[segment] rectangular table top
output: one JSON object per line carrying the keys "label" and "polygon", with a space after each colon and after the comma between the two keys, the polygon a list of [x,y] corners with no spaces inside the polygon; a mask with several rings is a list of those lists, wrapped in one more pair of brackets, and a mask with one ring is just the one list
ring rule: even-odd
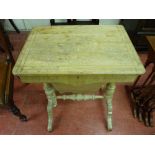
{"label": "rectangular table top", "polygon": [[135,75],[144,74],[145,70],[130,40],[123,26],[117,25],[109,25],[82,26],[77,26],[58,26],[42,27],[34,28],[30,34],[20,54],[13,70],[14,75],[25,76],[32,75],[30,76],[45,75],[82,75],[97,74],[99,75],[104,74],[108,74],[112,75],[116,74]]}

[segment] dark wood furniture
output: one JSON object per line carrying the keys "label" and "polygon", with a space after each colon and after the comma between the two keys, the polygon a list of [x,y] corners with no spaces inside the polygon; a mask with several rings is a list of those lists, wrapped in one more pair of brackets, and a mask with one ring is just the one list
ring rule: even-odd
{"label": "dark wood furniture", "polygon": [[14,79],[14,76],[12,74],[12,69],[15,63],[10,49],[7,41],[8,37],[6,40],[5,32],[2,25],[0,25],[0,106],[8,106],[10,110],[11,110],[13,114],[19,117],[21,121],[25,121],[27,120],[26,116],[22,114],[15,104],[13,98]]}
{"label": "dark wood furniture", "polygon": [[[5,39],[7,41],[8,47],[11,49],[9,50],[14,50],[13,46],[10,41],[8,36],[7,33],[6,34],[4,30]],[[20,33],[20,31],[14,22],[13,19],[8,19],[10,23],[17,33]],[[2,26],[3,28],[4,29],[5,25],[4,27],[5,19],[0,19],[1,28]],[[0,50],[2,50],[1,47]]]}
{"label": "dark wood furniture", "polygon": [[146,36],[146,38],[148,45],[149,48],[148,57],[144,65],[146,69],[151,64],[153,64],[152,70],[151,71],[140,86],[138,83],[142,76],[139,76],[133,85],[131,89],[131,94],[133,101],[133,111],[134,117],[138,117],[140,121],[144,121],[146,126],[153,126],[153,112],[155,109],[155,36]]}
{"label": "dark wood furniture", "polygon": [[55,19],[52,19],[50,20],[51,26],[54,25],[98,25],[99,23],[99,19],[91,19],[90,21],[86,21],[82,20],[84,21],[79,21],[76,19],[67,19],[66,22],[57,22],[59,23],[55,22]]}
{"label": "dark wood furniture", "polygon": [[132,41],[137,51],[148,51],[148,46],[147,46],[148,44],[147,43],[146,36],[151,35],[155,35],[155,19],[122,19],[120,23],[121,24],[124,26],[127,31],[129,36],[130,36],[131,41]]}

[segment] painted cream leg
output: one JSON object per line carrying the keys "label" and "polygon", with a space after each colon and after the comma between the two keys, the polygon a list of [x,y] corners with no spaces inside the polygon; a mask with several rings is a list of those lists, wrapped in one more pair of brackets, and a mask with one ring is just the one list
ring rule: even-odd
{"label": "painted cream leg", "polygon": [[49,84],[47,83],[45,83],[44,86],[45,93],[47,97],[48,101],[47,109],[48,115],[48,131],[52,131],[52,129],[53,115],[52,109],[54,106],[55,108],[57,104],[55,92],[54,88]]}
{"label": "painted cream leg", "polygon": [[106,87],[106,92],[105,96],[107,108],[107,126],[108,130],[112,130],[112,101],[113,95],[115,91],[115,87],[116,87],[114,83],[108,83]]}

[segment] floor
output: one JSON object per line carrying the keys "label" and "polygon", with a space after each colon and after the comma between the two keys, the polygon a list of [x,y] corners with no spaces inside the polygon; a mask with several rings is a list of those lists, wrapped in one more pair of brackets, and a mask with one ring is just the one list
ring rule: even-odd
{"label": "floor", "polygon": [[[54,128],[53,132],[47,132],[47,114],[46,109],[47,101],[41,84],[24,84],[15,76],[14,95],[14,100],[16,104],[24,114],[26,114],[28,118],[28,122],[21,122],[17,117],[12,115],[6,108],[0,108],[0,134],[20,134],[32,135],[37,134],[42,135],[46,134],[57,135],[120,135],[125,134],[129,135],[134,134],[134,135],[145,134],[155,134],[155,127],[146,127],[143,122],[139,122],[138,120],[133,117],[130,106],[130,101],[128,97],[124,85],[117,85],[116,91],[114,95],[113,102],[113,129],[110,133],[106,130],[105,117],[105,107],[100,100],[92,101],[79,102],[67,101],[63,101],[59,100],[58,105],[54,110]],[[18,56],[28,35],[27,31],[20,34],[12,33],[9,34],[12,43],[14,47],[13,54],[16,60]],[[146,54],[140,54],[141,60],[144,62],[146,59]]]}

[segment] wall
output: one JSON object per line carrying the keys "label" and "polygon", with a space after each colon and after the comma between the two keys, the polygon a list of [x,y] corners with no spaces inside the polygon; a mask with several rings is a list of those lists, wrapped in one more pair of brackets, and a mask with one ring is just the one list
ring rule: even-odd
{"label": "wall", "polygon": [[[38,26],[45,26],[50,25],[50,20],[48,19],[15,19],[13,20],[18,28],[22,31],[27,31],[32,29],[33,27]],[[100,19],[99,22],[99,24],[111,25],[112,24],[119,24],[120,19]],[[5,23],[6,30],[13,31],[15,30],[13,28],[8,21],[7,19]],[[67,20],[63,19],[56,19],[56,22],[64,22]],[[82,20],[84,19],[79,19]],[[89,20],[88,18],[87,20]]]}
{"label": "wall", "polygon": [[99,22],[100,25],[108,25],[119,24],[120,20],[121,19],[100,19]]}

